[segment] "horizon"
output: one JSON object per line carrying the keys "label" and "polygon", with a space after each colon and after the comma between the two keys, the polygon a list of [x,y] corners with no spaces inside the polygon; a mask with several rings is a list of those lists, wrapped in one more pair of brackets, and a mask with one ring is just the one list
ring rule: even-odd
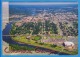
{"label": "horizon", "polygon": [[24,2],[26,3],[21,2],[17,2],[13,3],[15,2],[10,2],[9,5],[73,5],[73,4],[77,5],[79,3],[77,2]]}

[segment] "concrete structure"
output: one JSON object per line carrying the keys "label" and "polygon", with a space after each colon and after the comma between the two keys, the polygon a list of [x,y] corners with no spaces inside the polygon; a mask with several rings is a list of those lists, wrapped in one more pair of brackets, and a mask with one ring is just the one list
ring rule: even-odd
{"label": "concrete structure", "polygon": [[74,43],[72,42],[67,41],[63,43],[65,47],[66,46],[74,46]]}

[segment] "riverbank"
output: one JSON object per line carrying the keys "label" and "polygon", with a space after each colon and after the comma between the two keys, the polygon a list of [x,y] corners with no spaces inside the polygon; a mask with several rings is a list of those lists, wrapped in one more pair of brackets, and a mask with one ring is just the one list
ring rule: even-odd
{"label": "riverbank", "polygon": [[16,41],[16,42],[29,45],[34,46],[38,48],[42,48],[50,50],[55,53],[55,52],[59,54],[65,54],[72,55],[76,55],[78,51],[77,50],[71,51],[65,50],[65,48],[61,46],[54,47],[54,45],[52,48],[50,44],[44,44],[36,43],[35,41],[24,39],[21,40],[21,37],[20,39],[18,38],[12,38],[12,40]]}

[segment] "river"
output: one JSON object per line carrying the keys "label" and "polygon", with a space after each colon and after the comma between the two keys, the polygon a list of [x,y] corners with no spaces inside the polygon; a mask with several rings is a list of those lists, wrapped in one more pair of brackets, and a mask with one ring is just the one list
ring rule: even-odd
{"label": "river", "polygon": [[[3,37],[3,41],[4,41],[10,44],[20,45],[19,46],[29,46],[29,47],[33,47],[36,48],[36,46],[28,45],[28,44],[22,44],[14,41],[11,38],[10,36],[2,36]],[[9,22],[9,23],[8,22],[4,30],[3,30],[3,35],[9,35],[9,33],[12,26],[11,26],[12,22]],[[68,55],[64,53],[59,53],[59,52],[57,52],[56,51],[54,52],[53,50],[52,54],[58,54],[58,55]],[[38,49],[41,49],[41,50],[49,50],[50,49],[42,48],[42,47],[38,47]],[[51,50],[50,51],[51,51]]]}

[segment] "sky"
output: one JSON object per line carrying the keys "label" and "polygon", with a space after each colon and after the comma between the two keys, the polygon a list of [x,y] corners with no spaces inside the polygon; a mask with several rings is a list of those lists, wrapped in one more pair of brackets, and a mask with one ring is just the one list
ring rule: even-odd
{"label": "sky", "polygon": [[38,3],[34,2],[14,2],[16,3],[12,2],[11,1],[10,5],[57,5],[70,4],[78,4],[78,2],[36,2]]}

